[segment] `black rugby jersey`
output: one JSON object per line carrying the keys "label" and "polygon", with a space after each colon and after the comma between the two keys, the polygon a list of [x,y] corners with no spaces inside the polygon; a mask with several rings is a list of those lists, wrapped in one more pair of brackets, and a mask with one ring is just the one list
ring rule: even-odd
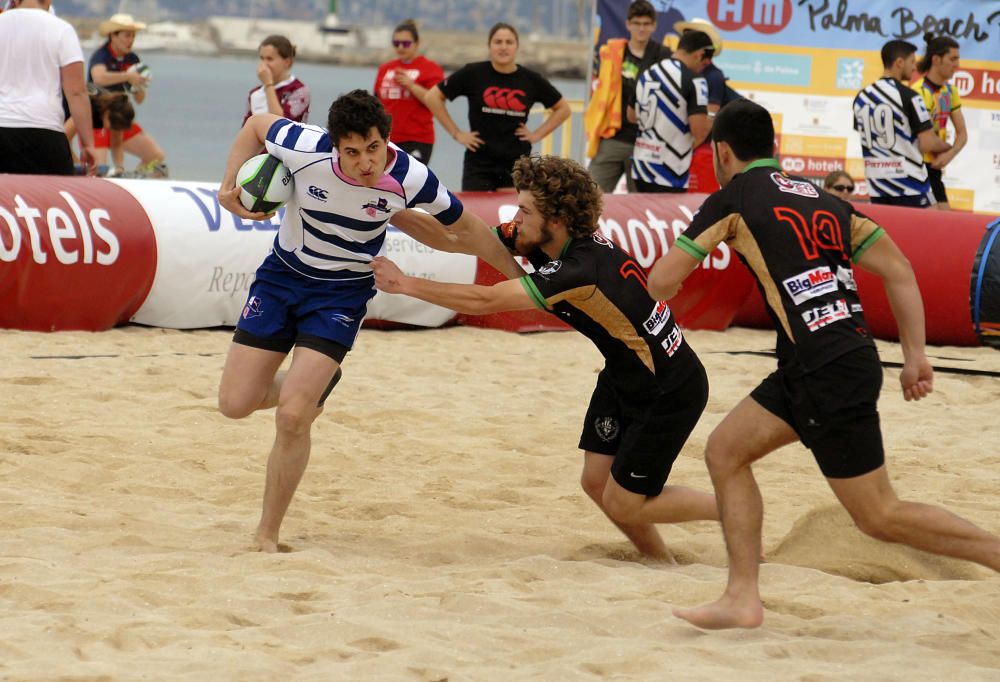
{"label": "black rugby jersey", "polygon": [[781,367],[797,361],[805,371],[813,370],[858,347],[874,345],[861,310],[852,265],[885,231],[844,201],[802,179],[786,175],[773,158],[752,162],[723,189],[710,196],[675,245],[699,260],[705,258],[723,240],[733,249],[755,277],[778,334],[777,351]]}
{"label": "black rugby jersey", "polygon": [[589,338],[604,356],[609,380],[625,394],[640,398],[658,390],[669,390],[683,382],[699,364],[697,357],[685,340],[666,303],[654,301],[646,290],[646,273],[632,258],[600,234],[596,233],[590,237],[569,239],[557,259],[551,260],[539,251],[529,258],[537,270],[519,280],[538,307],[554,314]]}

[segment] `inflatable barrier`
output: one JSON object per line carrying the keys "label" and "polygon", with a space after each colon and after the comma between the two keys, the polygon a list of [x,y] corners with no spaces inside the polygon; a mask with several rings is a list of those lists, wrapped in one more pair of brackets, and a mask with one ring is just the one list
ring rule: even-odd
{"label": "inflatable barrier", "polygon": [[[970,293],[970,279],[984,233],[993,217],[961,212],[903,208],[879,205],[866,204],[857,206],[860,210],[884,227],[911,263],[921,291],[925,309],[927,343],[939,345],[979,345],[980,341],[973,324]],[[854,269],[859,293],[866,318],[875,338],[898,340],[898,330],[880,279],[859,267]],[[756,286],[735,317],[733,323],[740,326],[771,328],[772,323]],[[1000,320],[1000,283],[983,290],[983,304],[986,310],[995,311],[992,322]],[[993,255],[995,262],[990,269],[994,278],[1000,279],[1000,252]],[[1000,251],[1000,244],[993,243],[993,251]]]}
{"label": "inflatable barrier", "polygon": [[[265,222],[244,221],[219,207],[216,184],[157,180],[109,180],[93,178],[0,175],[0,327],[34,330],[106,329],[129,321],[158,327],[195,328],[235,325],[255,271],[274,239],[280,215]],[[997,330],[1000,305],[1000,240],[980,244],[987,220],[983,216],[869,206],[865,209],[889,231],[914,265],[928,309],[928,338],[932,343],[979,344],[976,328]],[[734,323],[752,326],[770,325],[749,274],[724,243],[687,280],[670,306],[680,323],[688,328],[721,330]],[[687,226],[705,195],[607,195],[599,227],[603,235],[630,253],[645,270],[664,254]],[[368,319],[375,323],[433,327],[451,323],[472,324],[521,332],[566,328],[558,319],[538,309],[478,317],[461,315],[410,298],[380,293],[370,302]],[[501,275],[472,256],[435,251],[390,227],[383,250],[408,273],[441,281],[491,284]],[[867,317],[876,336],[895,339],[896,329],[879,282],[860,273],[858,280]],[[490,225],[510,219],[516,212],[515,194],[460,194],[463,204]],[[973,260],[983,265],[977,306],[981,313],[974,329],[969,296]]]}

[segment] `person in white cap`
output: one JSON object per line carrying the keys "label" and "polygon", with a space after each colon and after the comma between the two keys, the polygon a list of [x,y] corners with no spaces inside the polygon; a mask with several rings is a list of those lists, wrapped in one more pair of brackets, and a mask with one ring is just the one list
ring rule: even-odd
{"label": "person in white cap", "polygon": [[[145,99],[149,82],[149,72],[132,49],[137,32],[146,28],[146,24],[135,20],[132,15],[119,13],[100,23],[99,34],[108,39],[89,59],[88,80],[104,91],[130,93],[137,104],[141,104]],[[166,177],[165,153],[155,141],[139,124],[134,122],[131,128],[123,133],[125,151],[140,158],[139,173],[146,176]],[[104,163],[110,143],[108,136],[98,133],[95,137],[99,163]]]}
{"label": "person in white cap", "polygon": [[90,103],[84,80],[82,50],[73,26],[49,13],[52,0],[13,0],[0,16],[0,173],[53,174],[69,175],[74,172],[70,147],[63,130],[64,114],[61,99],[64,93],[71,114],[76,121],[81,144],[81,161],[91,170],[94,164],[94,148]]}

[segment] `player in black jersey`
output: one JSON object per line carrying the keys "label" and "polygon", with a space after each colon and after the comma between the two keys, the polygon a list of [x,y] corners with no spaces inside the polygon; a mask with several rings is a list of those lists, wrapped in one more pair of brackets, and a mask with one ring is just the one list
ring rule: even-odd
{"label": "player in black jersey", "polygon": [[674,614],[704,628],[757,627],[764,617],[758,586],[758,561],[761,544],[762,501],[750,467],[753,462],[783,445],[799,440],[810,448],[832,489],[862,531],[877,538],[973,561],[1000,571],[1000,539],[939,507],[898,500],[886,472],[877,407],[883,372],[857,296],[852,267],[855,263],[881,277],[899,328],[904,363],[900,379],[905,400],[920,400],[933,390],[933,374],[924,349],[924,315],[919,289],[908,261],[881,228],[841,199],[816,189],[807,181],[784,174],[773,157],[774,133],[770,114],[761,106],[746,99],[726,106],[717,116],[712,133],[715,170],[722,189],[709,197],[671,250],[650,271],[649,290],[655,298],[670,299],[686,276],[723,240],[734,250],[756,278],[777,330],[778,368],[728,414],[708,439],[705,456],[719,502],[730,565],[727,589],[717,602],[696,608],[675,610]]}
{"label": "player in black jersey", "polygon": [[645,557],[672,563],[673,559],[653,523],[719,519],[713,495],[665,483],[673,464],[707,403],[708,387],[705,369],[685,340],[667,305],[648,296],[644,270],[632,258],[596,232],[602,204],[600,188],[583,167],[569,160],[548,156],[519,158],[512,170],[520,208],[513,222],[501,227],[498,235],[510,249],[528,257],[537,270],[521,278],[487,286],[440,283],[403,275],[389,259],[375,258],[376,287],[391,293],[401,293],[472,315],[538,307],[555,314],[593,341],[605,359],[585,420],[579,446],[584,452],[582,484],[587,493]]}

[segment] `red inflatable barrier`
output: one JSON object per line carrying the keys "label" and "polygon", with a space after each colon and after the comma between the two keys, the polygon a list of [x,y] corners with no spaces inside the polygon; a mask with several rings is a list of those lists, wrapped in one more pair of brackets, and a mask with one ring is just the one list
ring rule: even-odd
{"label": "red inflatable barrier", "polygon": [[129,320],[144,301],[152,285],[156,268],[156,243],[149,217],[132,195],[109,181],[92,178],[37,176],[29,177],[0,174],[0,301],[0,326],[31,330],[106,329]]}
{"label": "red inflatable barrier", "polygon": [[[981,345],[974,331],[970,308],[970,276],[977,249],[986,227],[996,217],[960,212],[905,208],[867,204],[858,207],[883,227],[911,262],[922,294],[926,317],[927,343],[939,345]],[[858,267],[855,274],[865,317],[875,338],[898,340],[898,330],[880,279]],[[772,324],[758,290],[755,286],[735,317],[732,324],[740,326],[771,328]]]}
{"label": "red inflatable barrier", "polygon": [[[601,233],[635,258],[640,266],[647,270],[667,251],[674,240],[686,228],[706,195],[645,195],[605,195],[603,212],[600,221]],[[723,330],[730,325],[739,307],[753,286],[752,278],[729,248],[723,244],[706,259],[702,267],[688,278],[680,294],[670,301],[670,307],[680,324],[691,329]],[[530,310],[481,316],[459,315],[458,322],[462,324],[504,329],[521,332],[562,329],[567,327],[555,317],[541,310]],[[465,205],[490,224],[509,219],[516,210],[516,194],[464,194],[460,197]],[[502,275],[481,261],[477,269],[476,284],[490,285],[502,279]]]}

